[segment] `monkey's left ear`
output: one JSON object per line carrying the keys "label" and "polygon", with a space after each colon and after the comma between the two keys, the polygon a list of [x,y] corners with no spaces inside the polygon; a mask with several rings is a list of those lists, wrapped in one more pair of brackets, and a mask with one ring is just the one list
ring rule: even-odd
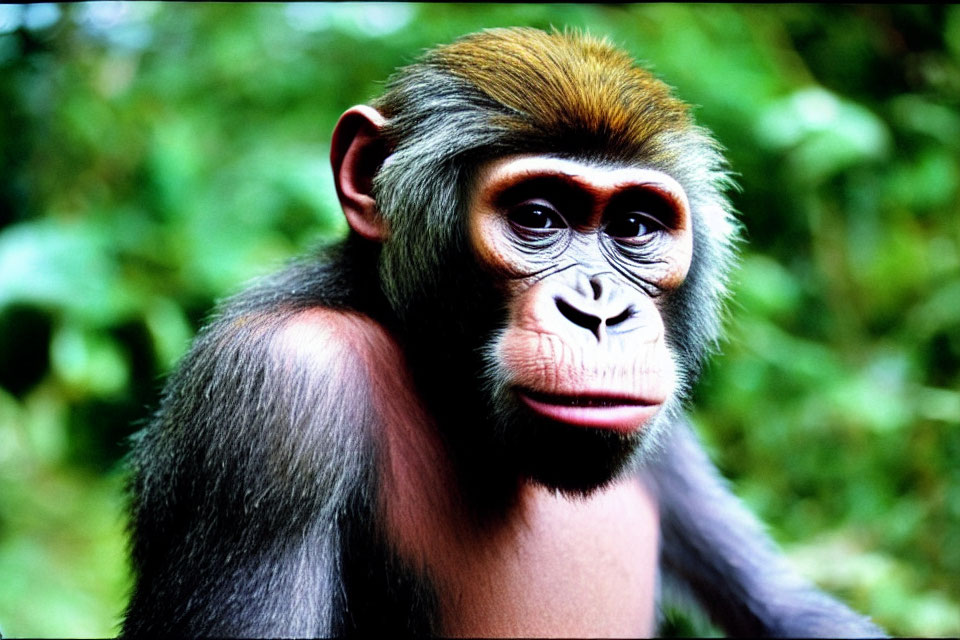
{"label": "monkey's left ear", "polygon": [[386,222],[380,214],[372,194],[373,177],[385,159],[389,150],[380,132],[386,120],[377,110],[365,105],[359,105],[351,108],[342,115],[334,130],[331,143],[331,161],[336,189],[344,214],[351,228],[365,238],[379,242],[384,240],[388,232]]}

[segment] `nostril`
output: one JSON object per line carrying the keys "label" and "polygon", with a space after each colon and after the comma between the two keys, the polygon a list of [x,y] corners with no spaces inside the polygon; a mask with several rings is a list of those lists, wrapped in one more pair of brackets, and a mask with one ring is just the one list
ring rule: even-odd
{"label": "nostril", "polygon": [[628,306],[624,311],[618,314],[607,319],[604,323],[608,326],[615,326],[627,320],[632,316],[634,311],[632,306]]}
{"label": "nostril", "polygon": [[585,312],[578,309],[558,296],[555,300],[558,309],[562,315],[575,324],[579,326],[587,329],[596,334],[602,321],[600,317]]}

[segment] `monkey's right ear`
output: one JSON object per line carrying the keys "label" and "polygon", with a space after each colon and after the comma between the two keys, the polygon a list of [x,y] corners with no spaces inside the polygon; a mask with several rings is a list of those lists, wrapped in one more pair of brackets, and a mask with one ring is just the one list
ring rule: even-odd
{"label": "monkey's right ear", "polygon": [[359,105],[351,108],[342,115],[334,130],[331,143],[331,162],[336,189],[344,214],[351,228],[365,238],[379,242],[384,240],[388,232],[386,222],[380,214],[372,193],[374,175],[383,163],[388,153],[387,145],[381,133],[385,118],[373,108],[365,105]]}

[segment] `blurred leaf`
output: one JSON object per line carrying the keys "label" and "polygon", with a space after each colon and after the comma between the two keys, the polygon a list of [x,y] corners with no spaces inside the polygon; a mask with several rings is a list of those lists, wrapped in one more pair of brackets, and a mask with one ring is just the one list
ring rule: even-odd
{"label": "blurred leaf", "polygon": [[752,254],[745,256],[738,274],[735,298],[745,309],[758,314],[770,316],[781,316],[796,312],[800,302],[801,291],[793,275],[772,259],[766,256]]}
{"label": "blurred leaf", "polygon": [[172,301],[163,297],[155,297],[145,311],[145,323],[153,341],[154,350],[162,370],[170,370],[186,350],[193,335],[190,325],[181,308]]}
{"label": "blurred leaf", "polygon": [[884,123],[876,116],[860,105],[843,99],[822,88],[814,87],[800,90],[771,105],[757,122],[757,134],[760,142],[773,150],[788,151],[787,162],[806,182],[817,183],[837,172],[863,161],[882,158],[890,148],[890,135]]}
{"label": "blurred leaf", "polygon": [[78,393],[100,396],[107,396],[119,393],[128,383],[129,369],[124,355],[114,342],[107,337],[85,330],[75,324],[66,324],[55,333],[51,346],[53,371]]}
{"label": "blurred leaf", "polygon": [[104,324],[133,310],[135,301],[123,285],[113,263],[109,258],[108,237],[104,229],[84,223],[63,224],[50,220],[19,224],[0,231],[0,307],[16,302],[25,302],[39,306],[59,308],[78,315],[88,322]]}
{"label": "blurred leaf", "polygon": [[960,214],[960,206],[957,202],[960,177],[957,152],[931,148],[924,150],[914,162],[895,165],[892,175],[886,186],[887,196],[900,205],[916,211],[928,210],[937,207],[954,206]]}
{"label": "blurred leaf", "polygon": [[908,130],[928,136],[947,146],[955,149],[960,148],[960,114],[947,106],[930,101],[922,96],[908,94],[895,97],[890,102],[890,107],[893,117],[898,124]]}

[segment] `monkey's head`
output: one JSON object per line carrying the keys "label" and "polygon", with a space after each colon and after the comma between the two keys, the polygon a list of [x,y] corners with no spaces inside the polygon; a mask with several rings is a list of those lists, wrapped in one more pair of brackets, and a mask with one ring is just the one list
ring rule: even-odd
{"label": "monkey's head", "polygon": [[568,491],[587,491],[610,481],[656,446],[658,434],[670,420],[719,335],[720,315],[737,230],[722,192],[729,182],[716,143],[692,121],[687,105],[673,97],[669,88],[609,43],[583,35],[516,28],[485,31],[428,52],[419,62],[398,71],[373,106],[355,107],[342,116],[334,135],[332,156],[338,192],[353,233],[380,243],[380,282],[424,396],[446,423],[463,426],[447,438],[463,451],[484,445],[529,478]]}

